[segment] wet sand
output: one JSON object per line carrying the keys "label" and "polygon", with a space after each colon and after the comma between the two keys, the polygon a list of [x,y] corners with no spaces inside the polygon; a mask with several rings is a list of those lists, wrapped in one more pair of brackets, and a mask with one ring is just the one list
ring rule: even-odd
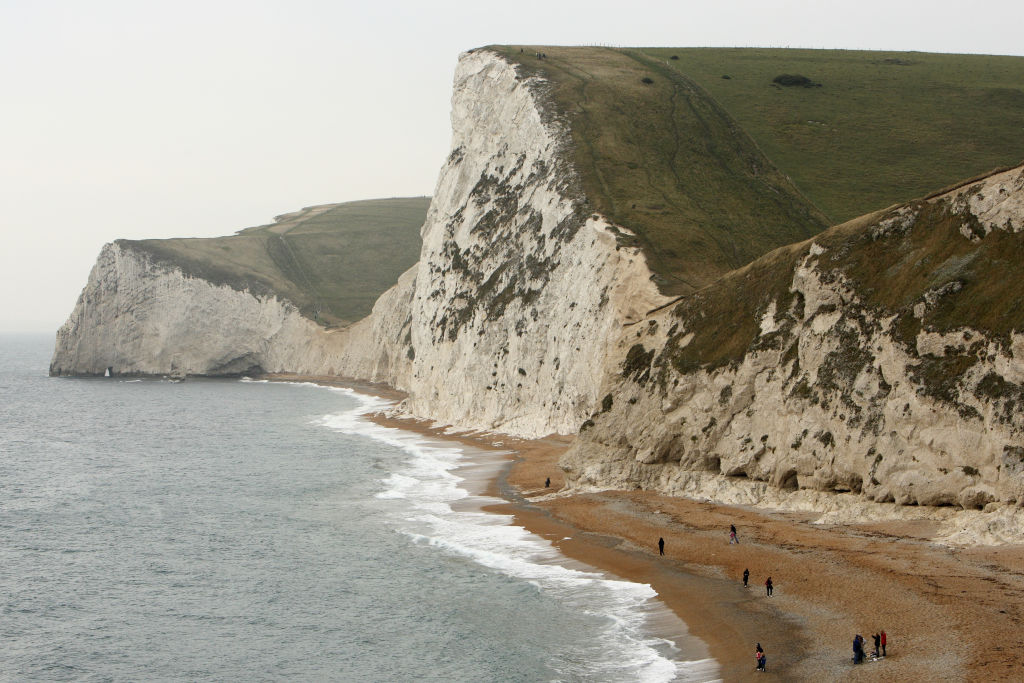
{"label": "wet sand", "polygon": [[[720,665],[723,681],[747,680],[755,673],[754,646],[759,641],[768,655],[768,672],[757,680],[946,681],[1022,681],[1020,654],[1024,649],[1024,546],[954,548],[929,542],[934,526],[927,522],[834,526],[813,525],[807,516],[720,505],[640,491],[611,491],[565,495],[557,457],[571,444],[571,436],[526,440],[483,434],[450,434],[423,421],[375,417],[380,424],[461,441],[477,448],[511,451],[509,465],[492,478],[490,493],[510,501],[493,509],[514,516],[520,525],[551,541],[564,555],[629,580],[651,584],[665,604],[685,621],[691,634],[701,639]],[[855,666],[851,663],[853,634],[860,633],[871,651],[871,635],[884,628],[888,635],[887,658]],[[740,543],[729,544],[729,524],[736,524]],[[774,596],[765,596],[764,580],[773,577]],[[658,557],[657,538],[666,539],[666,556]],[[742,587],[742,569],[750,569],[750,587]]]}

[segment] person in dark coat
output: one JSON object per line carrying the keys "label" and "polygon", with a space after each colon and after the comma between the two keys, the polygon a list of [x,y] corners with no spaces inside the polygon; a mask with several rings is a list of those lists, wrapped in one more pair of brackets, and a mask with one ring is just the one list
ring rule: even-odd
{"label": "person in dark coat", "polygon": [[749,568],[745,569],[742,576],[743,576],[743,583],[744,587],[748,587],[749,572]]}
{"label": "person in dark coat", "polygon": [[772,579],[769,575],[765,583],[766,589],[766,596],[772,596],[773,592],[773,584]]}
{"label": "person in dark coat", "polygon": [[760,643],[757,643],[755,652],[755,656],[757,661],[757,671],[766,671],[766,656],[762,647]]}
{"label": "person in dark coat", "polygon": [[545,483],[545,488],[550,487],[550,477],[547,477]]}
{"label": "person in dark coat", "polygon": [[735,525],[730,525],[730,544],[734,543],[738,543],[737,531]]}
{"label": "person in dark coat", "polygon": [[874,647],[873,656],[877,658],[880,656],[880,634],[877,633],[873,635]]}
{"label": "person in dark coat", "polygon": [[853,641],[854,663],[859,664],[863,662],[865,655],[863,647],[863,643],[864,641],[862,635],[856,634]]}
{"label": "person in dark coat", "polygon": [[665,542],[663,538],[659,536],[658,544],[659,550],[659,554],[663,556],[665,554],[664,552]]}

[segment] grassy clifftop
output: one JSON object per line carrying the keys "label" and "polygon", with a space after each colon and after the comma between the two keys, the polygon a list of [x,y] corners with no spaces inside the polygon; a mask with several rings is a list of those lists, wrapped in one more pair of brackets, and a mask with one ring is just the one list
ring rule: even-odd
{"label": "grassy clifftop", "polygon": [[278,217],[275,223],[243,230],[232,236],[213,238],[184,238],[160,240],[120,241],[122,245],[148,253],[157,260],[175,265],[190,275],[260,294],[275,294],[294,302],[305,315],[327,326],[348,324],[368,315],[376,298],[397,281],[398,276],[418,260],[421,244],[419,231],[429,206],[429,197],[370,200],[312,207]]}
{"label": "grassy clifftop", "polygon": [[[669,48],[641,50],[695,81],[721,105],[760,147],[835,224],[914,198],[967,177],[1024,161],[1024,57],[834,50]],[[781,74],[803,75],[817,86],[780,86],[772,80]]]}
{"label": "grassy clifftop", "polygon": [[[589,200],[614,221],[636,232],[664,291],[675,294],[691,291],[777,247],[803,239],[833,224],[919,196],[963,178],[1024,160],[1024,58],[1012,57],[808,50],[630,48],[492,47],[527,73],[547,77],[556,116],[564,117],[572,131],[577,165]],[[784,86],[773,81],[782,74],[805,76],[808,85]]]}
{"label": "grassy clifftop", "polygon": [[826,217],[804,198],[784,174],[780,173],[727,113],[694,82],[660,61],[638,52],[600,48],[528,48],[492,47],[519,66],[524,75],[539,73],[551,83],[552,116],[567,117],[575,148],[576,165],[592,208],[635,232],[663,291],[674,294],[694,291],[773,248],[811,236],[828,225]]}

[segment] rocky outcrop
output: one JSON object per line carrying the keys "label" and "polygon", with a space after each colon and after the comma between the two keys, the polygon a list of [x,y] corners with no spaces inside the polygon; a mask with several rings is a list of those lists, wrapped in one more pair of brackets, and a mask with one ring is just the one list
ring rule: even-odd
{"label": "rocky outcrop", "polygon": [[1024,420],[1018,410],[1024,397],[1024,334],[1019,333],[1017,266],[1022,249],[1020,202],[1024,199],[1024,169],[1016,168],[929,200],[898,207],[831,230],[810,241],[781,249],[635,325],[619,340],[620,372],[606,385],[603,409],[589,419],[563,465],[573,486],[638,487],[729,502],[824,510],[836,505],[821,494],[849,493],[843,499],[865,516],[865,502],[972,509],[1024,504]]}

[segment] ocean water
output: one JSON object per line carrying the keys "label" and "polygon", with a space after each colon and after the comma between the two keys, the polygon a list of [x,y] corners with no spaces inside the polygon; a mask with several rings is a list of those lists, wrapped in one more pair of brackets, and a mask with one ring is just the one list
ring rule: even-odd
{"label": "ocean water", "polygon": [[384,405],[376,398],[305,384],[202,380],[67,379],[46,377],[52,336],[0,335],[0,680],[149,681],[167,680],[440,681],[705,681],[718,676],[713,660],[692,661],[655,626],[665,611],[648,586],[625,582],[561,559],[550,544],[510,524],[509,518],[477,511],[468,472],[494,466],[492,457],[408,432],[376,426],[362,416]]}

